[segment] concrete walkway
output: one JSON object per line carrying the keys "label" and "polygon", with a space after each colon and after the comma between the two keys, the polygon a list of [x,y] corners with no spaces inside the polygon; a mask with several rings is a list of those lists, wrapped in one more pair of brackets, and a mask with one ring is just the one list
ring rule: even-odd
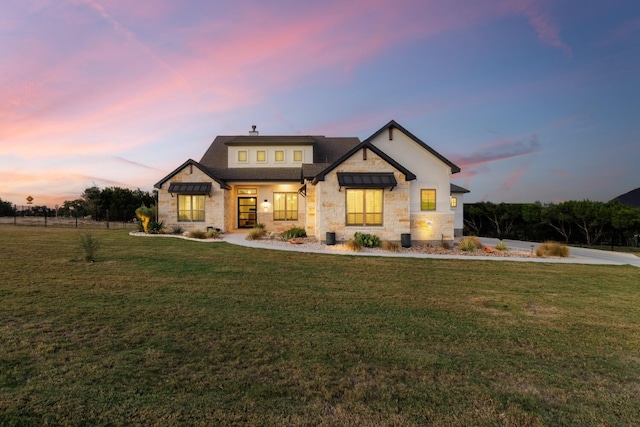
{"label": "concrete walkway", "polygon": [[[385,251],[371,252],[357,252],[333,250],[325,245],[298,245],[294,244],[280,245],[258,240],[245,240],[247,232],[225,233],[223,238],[227,243],[248,247],[275,250],[299,252],[320,253],[336,255],[367,256],[402,257],[445,259],[504,261],[553,263],[586,264],[613,265],[629,265],[640,267],[640,257],[630,254],[604,251],[582,248],[570,248],[570,256],[566,258],[529,258],[507,257],[448,255],[413,253],[397,253]],[[521,250],[528,251],[537,247],[538,243],[504,240],[508,247]],[[481,242],[494,247],[498,239],[481,238]]]}

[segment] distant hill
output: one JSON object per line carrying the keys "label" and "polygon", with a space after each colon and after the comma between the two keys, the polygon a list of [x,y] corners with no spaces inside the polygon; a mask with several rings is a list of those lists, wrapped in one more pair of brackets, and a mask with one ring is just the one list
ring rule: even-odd
{"label": "distant hill", "polygon": [[640,207],[640,188],[637,188],[613,199],[612,201],[619,201],[621,204],[634,207]]}

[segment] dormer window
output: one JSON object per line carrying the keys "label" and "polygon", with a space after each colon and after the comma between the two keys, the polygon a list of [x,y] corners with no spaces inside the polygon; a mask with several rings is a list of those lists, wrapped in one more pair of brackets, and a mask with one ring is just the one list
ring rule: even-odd
{"label": "dormer window", "polygon": [[293,158],[294,162],[302,162],[303,160],[303,151],[301,150],[294,150],[293,153]]}
{"label": "dormer window", "polygon": [[262,150],[258,150],[256,156],[256,161],[260,163],[262,163],[266,162],[266,151]]}
{"label": "dormer window", "polygon": [[238,151],[238,162],[241,163],[247,163],[248,161],[248,152],[245,150],[242,150]]}
{"label": "dormer window", "polygon": [[285,160],[285,154],[283,150],[276,150],[275,153],[275,161],[278,162],[284,162]]}

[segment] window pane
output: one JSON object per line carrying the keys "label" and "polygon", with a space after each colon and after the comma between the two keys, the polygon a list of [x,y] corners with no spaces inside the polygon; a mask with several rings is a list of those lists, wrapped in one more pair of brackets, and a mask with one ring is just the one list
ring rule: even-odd
{"label": "window pane", "polygon": [[178,221],[205,221],[205,196],[201,195],[178,195]]}
{"label": "window pane", "polygon": [[190,197],[185,195],[178,195],[178,221],[190,221]]}
{"label": "window pane", "polygon": [[298,193],[274,193],[274,220],[298,220]]}
{"label": "window pane", "polygon": [[293,154],[294,154],[294,161],[299,162],[301,162],[303,159],[303,152],[300,150],[295,150]]}
{"label": "window pane", "polygon": [[257,151],[257,161],[260,162],[265,162],[266,160],[266,152],[262,150],[258,150],[260,151]]}
{"label": "window pane", "polygon": [[275,161],[278,162],[283,162],[284,160],[284,151],[278,150],[276,151],[275,152]]}
{"label": "window pane", "polygon": [[425,190],[424,188],[421,192],[421,210],[436,210],[436,190]]}
{"label": "window pane", "polygon": [[346,221],[347,225],[382,225],[383,213],[383,189],[368,189],[364,190],[356,189],[346,189]]}
{"label": "window pane", "polygon": [[238,162],[247,162],[248,158],[247,155],[247,151],[241,150],[243,151],[238,151]]}

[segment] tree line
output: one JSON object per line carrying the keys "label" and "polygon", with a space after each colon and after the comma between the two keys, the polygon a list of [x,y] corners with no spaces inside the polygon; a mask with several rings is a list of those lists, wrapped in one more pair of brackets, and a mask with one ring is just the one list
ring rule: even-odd
{"label": "tree line", "polygon": [[464,205],[464,234],[517,240],[542,241],[552,240],[566,243],[591,245],[606,244],[625,246],[638,246],[640,234],[640,209],[620,204],[619,202],[599,202],[584,200],[542,205],[540,202],[524,204],[513,204],[484,202]]}
{"label": "tree line", "polygon": [[89,217],[97,221],[130,221],[135,218],[135,210],[142,205],[150,207],[155,205],[155,194],[138,189],[133,190],[117,187],[108,187],[101,189],[94,186],[86,189],[79,198],[72,200],[67,200],[53,208],[46,206],[16,206],[0,199],[0,216],[12,216],[16,215],[25,216],[68,217],[75,217],[84,218]]}

